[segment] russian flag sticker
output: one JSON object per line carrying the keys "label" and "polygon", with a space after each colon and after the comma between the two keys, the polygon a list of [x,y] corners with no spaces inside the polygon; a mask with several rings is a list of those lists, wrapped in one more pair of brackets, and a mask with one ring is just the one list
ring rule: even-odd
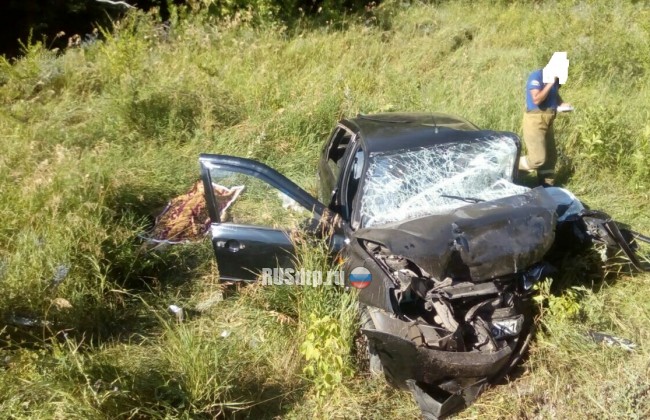
{"label": "russian flag sticker", "polygon": [[356,267],[350,272],[349,277],[350,284],[354,287],[358,289],[362,289],[366,287],[371,283],[372,279],[371,274],[369,270],[363,267]]}

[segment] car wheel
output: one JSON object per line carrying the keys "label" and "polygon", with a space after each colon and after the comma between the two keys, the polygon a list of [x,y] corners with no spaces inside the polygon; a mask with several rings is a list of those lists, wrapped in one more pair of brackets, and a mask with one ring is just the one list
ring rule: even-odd
{"label": "car wheel", "polygon": [[[379,356],[376,349],[364,334],[360,330],[359,339],[357,340],[359,359],[363,361],[362,365],[367,368],[371,375],[376,376],[380,376],[385,373]],[[368,330],[375,329],[375,326],[370,314],[368,307],[364,305],[360,305],[359,311],[360,315],[360,328]]]}

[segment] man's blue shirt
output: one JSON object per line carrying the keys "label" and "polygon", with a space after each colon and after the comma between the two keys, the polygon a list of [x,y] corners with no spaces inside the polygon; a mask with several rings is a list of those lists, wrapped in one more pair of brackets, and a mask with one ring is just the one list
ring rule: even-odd
{"label": "man's blue shirt", "polygon": [[534,105],[530,91],[532,89],[542,90],[545,85],[543,81],[543,72],[541,68],[532,72],[529,77],[526,86],[526,101],[527,111],[542,110],[542,111],[549,110],[556,110],[558,105],[559,89],[559,82],[556,82],[549,92],[545,100],[538,105]]}

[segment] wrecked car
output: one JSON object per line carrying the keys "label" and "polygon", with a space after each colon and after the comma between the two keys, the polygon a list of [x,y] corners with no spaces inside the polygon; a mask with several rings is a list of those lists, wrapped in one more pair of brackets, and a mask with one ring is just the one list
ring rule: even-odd
{"label": "wrecked car", "polygon": [[[645,269],[643,258],[637,255],[636,243],[650,238],[622,228],[604,213],[589,210],[567,190],[551,187],[530,188],[517,184],[517,164],[521,149],[520,139],[513,133],[482,130],[464,119],[442,114],[390,114],[364,115],[340,121],[324,146],[319,163],[319,195],[317,199],[283,175],[260,162],[232,156],[201,154],[200,167],[210,221],[210,233],[221,279],[254,281],[264,267],[291,267],[293,263],[291,231],[309,219],[316,235],[326,225],[332,253],[342,256],[347,285],[359,287],[358,299],[363,308],[361,319],[372,371],[382,371],[391,384],[411,391],[426,418],[442,418],[470,405],[487,385],[504,376],[523,357],[533,334],[534,283],[554,274],[559,256],[568,246],[587,247],[596,242],[622,252],[635,267]],[[223,199],[234,191],[239,195],[236,203]],[[223,209],[232,205],[228,215]]]}

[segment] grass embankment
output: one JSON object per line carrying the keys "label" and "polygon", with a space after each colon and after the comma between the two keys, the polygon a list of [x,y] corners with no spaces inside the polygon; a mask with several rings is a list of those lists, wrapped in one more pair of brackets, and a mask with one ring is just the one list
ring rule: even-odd
{"label": "grass embankment", "polygon": [[[497,5],[490,2],[406,6],[388,2],[369,16],[340,24],[300,25],[291,30],[275,23],[255,28],[241,21],[215,25],[195,16],[174,24],[169,35],[156,28],[147,17],[134,14],[104,41],[57,55],[34,45],[17,63],[0,62],[0,185],[0,313],[5,326],[0,381],[0,412],[9,417],[211,417],[222,411],[247,416],[417,417],[412,398],[356,371],[349,353],[352,345],[354,301],[334,291],[252,287],[223,290],[208,244],[149,253],[140,248],[136,236],[170,198],[185,191],[198,178],[197,157],[200,152],[226,153],[258,159],[280,170],[313,193],[316,189],[315,163],[328,132],[339,117],[388,110],[440,111],[463,116],[483,127],[520,132],[524,81],[529,71],[542,65],[553,51],[567,50],[571,61],[570,78],[562,96],[576,106],[576,113],[559,116],[556,127],[566,185],[585,201],[644,232],[650,231],[647,207],[650,175],[646,159],[650,151],[650,43],[650,12],[640,4],[613,5],[608,2]],[[585,286],[553,296],[528,359],[515,381],[492,389],[461,416],[597,417],[649,415],[650,305],[649,276],[612,276],[606,281],[588,274],[587,263],[578,262],[563,278],[563,286]],[[589,327],[632,339],[639,346],[634,353],[602,347],[583,338]],[[301,253],[305,267],[325,267],[321,247],[311,244]],[[171,302],[198,312],[179,325],[164,310]],[[18,328],[11,326],[20,316],[40,321],[38,326]]]}

